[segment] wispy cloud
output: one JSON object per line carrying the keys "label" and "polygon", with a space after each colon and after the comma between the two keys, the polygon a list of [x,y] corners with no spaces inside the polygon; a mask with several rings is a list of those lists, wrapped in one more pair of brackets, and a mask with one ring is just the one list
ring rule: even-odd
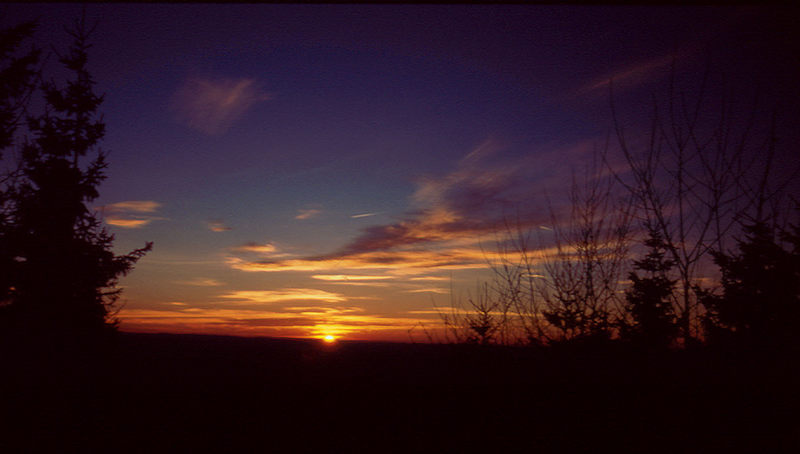
{"label": "wispy cloud", "polygon": [[202,287],[209,287],[220,286],[224,284],[218,280],[207,278],[196,278],[191,280],[181,281],[174,282],[181,285],[195,286]]}
{"label": "wispy cloud", "polygon": [[124,201],[104,206],[108,209],[140,213],[154,213],[161,205],[160,203],[153,201]]}
{"label": "wispy cloud", "polygon": [[256,80],[251,78],[220,78],[216,79],[198,78],[190,78],[179,88],[173,97],[171,107],[183,123],[205,134],[214,135],[224,133],[237,120],[256,103],[270,99],[269,95],[261,90]]}
{"label": "wispy cloud", "polygon": [[227,334],[235,331],[238,335],[269,336],[313,337],[319,338],[326,335],[343,336],[356,339],[361,338],[369,339],[373,333],[381,333],[381,338],[385,338],[393,333],[397,340],[407,340],[408,330],[420,323],[418,318],[396,317],[365,314],[360,307],[333,307],[297,306],[274,311],[259,309],[170,307],[163,310],[141,309],[124,309],[120,312],[121,326],[125,331],[188,333]]}
{"label": "wispy cloud", "polygon": [[232,230],[232,228],[226,224],[223,220],[218,219],[208,220],[207,226],[211,231],[216,232],[223,232]]}
{"label": "wispy cloud", "polygon": [[380,213],[364,213],[362,214],[358,214],[349,216],[352,218],[355,219],[361,218],[374,216]]}
{"label": "wispy cloud", "polygon": [[160,202],[152,201],[124,201],[98,207],[105,217],[105,222],[110,225],[126,228],[141,228],[156,220],[160,220],[165,219],[154,215],[161,206]]}
{"label": "wispy cloud", "polygon": [[394,276],[386,276],[364,275],[313,275],[312,278],[320,280],[331,281],[340,281],[363,280],[379,280],[392,279]]}
{"label": "wispy cloud", "polygon": [[120,218],[108,217],[105,222],[110,225],[126,228],[140,228],[145,226],[149,224],[152,220],[148,219],[147,220],[141,219],[124,219]]}
{"label": "wispy cloud", "polygon": [[548,216],[541,211],[516,212],[520,204],[533,198],[536,187],[527,180],[529,172],[538,178],[544,170],[535,171],[541,163],[531,159],[504,161],[497,156],[500,147],[492,141],[487,141],[460,160],[452,171],[443,175],[420,178],[411,199],[412,208],[396,223],[367,227],[351,242],[333,253],[317,256],[253,259],[236,255],[228,257],[228,263],[233,268],[246,271],[301,271],[388,270],[392,273],[414,272],[423,273],[428,269],[473,269],[486,267],[487,252],[481,249],[479,242],[481,236],[496,233],[509,215],[515,215],[515,221],[524,227],[540,225]]}
{"label": "wispy cloud", "polygon": [[222,298],[234,300],[239,300],[248,303],[253,303],[266,304],[286,301],[303,300],[308,300],[330,302],[341,302],[347,300],[343,295],[316,289],[298,288],[285,288],[287,289],[263,291],[237,291],[219,296]]}
{"label": "wispy cloud", "polygon": [[443,246],[439,243],[440,248],[394,248],[396,249],[342,254],[332,254],[327,256],[305,257],[290,259],[247,260],[240,257],[228,257],[228,263],[232,268],[244,271],[278,272],[283,271],[339,271],[344,269],[361,270],[388,270],[394,273],[413,272],[424,272],[430,268],[435,268],[451,270],[485,268],[487,256],[479,247],[459,248]]}
{"label": "wispy cloud", "polygon": [[600,93],[606,96],[609,85],[613,83],[615,88],[631,88],[637,86],[654,79],[659,71],[664,69],[671,65],[675,60],[682,57],[684,55],[671,54],[652,58],[616,69],[593,80],[578,89],[578,94],[587,94]]}
{"label": "wispy cloud", "polygon": [[270,243],[261,244],[253,242],[250,242],[234,248],[234,249],[239,251],[260,253],[270,255],[278,250],[277,249],[276,246]]}
{"label": "wispy cloud", "polygon": [[447,289],[437,288],[423,288],[421,289],[417,289],[407,290],[408,293],[427,293],[444,294],[448,294],[451,292]]}
{"label": "wispy cloud", "polygon": [[321,210],[317,209],[300,209],[295,217],[295,219],[302,220],[308,219],[313,217],[321,213]]}

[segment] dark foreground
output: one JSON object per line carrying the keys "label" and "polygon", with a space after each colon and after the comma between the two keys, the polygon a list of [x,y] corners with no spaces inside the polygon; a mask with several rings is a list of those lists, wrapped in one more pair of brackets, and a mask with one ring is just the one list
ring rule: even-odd
{"label": "dark foreground", "polygon": [[0,384],[0,452],[457,452],[671,452],[800,452],[800,369],[796,356],[698,351],[654,356],[619,351],[499,349],[441,345],[413,345],[345,342],[330,346],[311,341],[230,338],[224,337],[123,334],[116,349],[97,358],[58,354],[46,358],[5,353]]}

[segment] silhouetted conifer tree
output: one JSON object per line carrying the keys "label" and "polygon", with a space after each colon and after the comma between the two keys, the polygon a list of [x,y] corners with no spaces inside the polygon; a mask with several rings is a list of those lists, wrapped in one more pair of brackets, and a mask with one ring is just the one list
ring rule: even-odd
{"label": "silhouetted conifer tree", "polygon": [[[25,106],[35,86],[40,52],[36,48],[20,55],[23,43],[32,37],[35,27],[34,22],[27,22],[17,26],[0,30],[0,160],[3,156],[3,151],[14,143],[14,137],[25,113]],[[8,232],[13,204],[13,184],[17,175],[16,169],[8,168],[0,176],[0,306],[8,300],[12,283],[10,277],[15,262],[9,243]]]}
{"label": "silhouetted conifer tree", "polygon": [[749,347],[770,347],[800,346],[800,251],[800,226],[796,225],[781,233],[762,220],[743,226],[746,239],[738,241],[738,253],[714,252],[714,259],[722,273],[722,294],[704,293],[701,298],[707,310],[705,321],[709,341]]}
{"label": "silhouetted conifer tree", "polygon": [[678,333],[678,326],[671,299],[677,280],[668,278],[668,274],[674,266],[674,261],[667,259],[668,250],[659,231],[651,228],[645,245],[649,250],[646,256],[640,260],[634,262],[634,268],[645,274],[641,275],[635,271],[630,272],[629,278],[632,282],[631,288],[626,291],[625,312],[631,319],[620,320],[620,338],[648,349],[666,349]]}
{"label": "silhouetted conifer tree", "polygon": [[[98,197],[98,186],[105,178],[106,154],[96,146],[105,134],[105,126],[97,111],[104,98],[93,93],[94,82],[87,69],[88,32],[82,19],[70,33],[74,41],[67,54],[59,57],[59,61],[73,76],[62,89],[53,81],[42,83],[45,105],[44,114],[28,117],[28,128],[33,140],[26,140],[22,149],[20,176],[13,189],[13,204],[5,234],[13,262],[9,275],[9,304],[6,308],[12,324],[12,330],[43,338],[54,338],[68,343],[86,340],[93,342],[101,335],[115,329],[112,308],[121,290],[115,288],[118,278],[130,271],[137,260],[151,248],[151,243],[126,255],[117,256],[111,250],[114,237],[106,231],[96,213],[86,205]],[[88,162],[82,162],[83,157],[92,157]]]}
{"label": "silhouetted conifer tree", "polygon": [[18,55],[20,48],[25,40],[30,39],[35,29],[35,23],[27,22],[16,26],[0,31],[0,157],[2,157],[2,150],[12,144],[13,137],[23,116],[25,105],[35,85],[37,72],[36,66],[39,61],[40,53],[39,49],[32,49],[22,55]]}

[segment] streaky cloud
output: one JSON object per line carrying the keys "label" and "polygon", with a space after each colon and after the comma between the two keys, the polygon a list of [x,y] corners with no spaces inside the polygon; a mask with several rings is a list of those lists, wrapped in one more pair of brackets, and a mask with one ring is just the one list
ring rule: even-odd
{"label": "streaky cloud", "polygon": [[111,217],[107,217],[105,222],[110,225],[126,228],[141,228],[147,225],[152,222],[152,219],[130,219]]}
{"label": "streaky cloud", "polygon": [[120,212],[150,213],[153,213],[163,205],[159,202],[147,200],[149,201],[126,201],[109,204],[101,208],[111,211]]}
{"label": "streaky cloud", "polygon": [[177,284],[182,285],[202,287],[210,287],[221,286],[224,284],[216,279],[204,278],[197,278],[192,280],[182,281],[176,281]]}
{"label": "streaky cloud", "polygon": [[[488,139],[458,161],[453,170],[438,177],[428,176],[418,179],[416,189],[411,197],[412,209],[394,223],[365,227],[350,243],[331,253],[315,256],[278,258],[274,256],[259,260],[234,255],[227,258],[228,265],[235,269],[254,272],[305,271],[320,273],[347,270],[359,271],[378,270],[392,274],[422,274],[434,270],[483,269],[495,253],[481,246],[482,237],[495,236],[509,226],[509,217],[514,227],[535,228],[550,221],[548,211],[530,207],[530,201],[541,197],[539,182],[558,178],[563,185],[565,176],[552,173],[565,170],[563,154],[582,155],[592,148],[583,142],[564,145],[553,145],[521,158],[504,159],[500,156],[501,146]],[[544,166],[541,157],[543,153],[551,162]]]}
{"label": "streaky cloud", "polygon": [[347,300],[343,295],[316,289],[298,288],[285,288],[287,289],[262,291],[248,291],[242,290],[220,295],[221,298],[235,300],[239,300],[248,303],[273,303],[286,301],[303,300],[309,300],[329,302],[341,302]]}
{"label": "streaky cloud", "polygon": [[127,201],[119,202],[97,207],[104,216],[107,224],[119,227],[131,229],[135,229],[144,227],[157,220],[162,220],[165,218],[153,216],[162,205],[161,203],[154,201],[147,200],[147,201],[138,200],[136,201]]}
{"label": "streaky cloud", "polygon": [[302,220],[309,219],[321,213],[321,211],[317,209],[301,209],[295,217],[295,219]]}
{"label": "streaky cloud", "polygon": [[223,232],[232,230],[232,227],[228,226],[223,220],[217,219],[212,220],[208,221],[207,225],[208,229],[214,232]]}
{"label": "streaky cloud", "polygon": [[437,288],[424,288],[422,289],[416,289],[408,290],[405,292],[410,293],[427,293],[444,294],[448,294],[451,292],[447,289]]}
{"label": "streaky cloud", "polygon": [[683,52],[681,53],[665,55],[652,58],[629,65],[624,67],[618,68],[611,72],[595,79],[579,88],[578,93],[579,95],[600,93],[607,97],[609,86],[613,84],[613,88],[630,88],[635,87],[652,80],[657,77],[656,73],[660,70],[665,69],[678,59],[685,57],[689,53]]}
{"label": "streaky cloud", "polygon": [[320,280],[331,281],[340,281],[363,280],[379,280],[392,279],[395,277],[391,276],[367,275],[313,275],[312,278]]}
{"label": "streaky cloud", "polygon": [[195,77],[187,79],[173,96],[171,107],[181,121],[188,126],[207,135],[217,135],[225,132],[256,103],[268,100],[272,97],[260,89],[256,80],[252,78],[201,78]]}

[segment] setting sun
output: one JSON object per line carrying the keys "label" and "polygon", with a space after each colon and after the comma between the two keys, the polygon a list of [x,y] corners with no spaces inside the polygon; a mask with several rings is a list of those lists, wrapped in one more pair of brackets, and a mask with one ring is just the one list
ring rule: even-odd
{"label": "setting sun", "polygon": [[326,335],[323,337],[323,341],[327,343],[333,343],[336,341],[336,337],[332,335]]}

